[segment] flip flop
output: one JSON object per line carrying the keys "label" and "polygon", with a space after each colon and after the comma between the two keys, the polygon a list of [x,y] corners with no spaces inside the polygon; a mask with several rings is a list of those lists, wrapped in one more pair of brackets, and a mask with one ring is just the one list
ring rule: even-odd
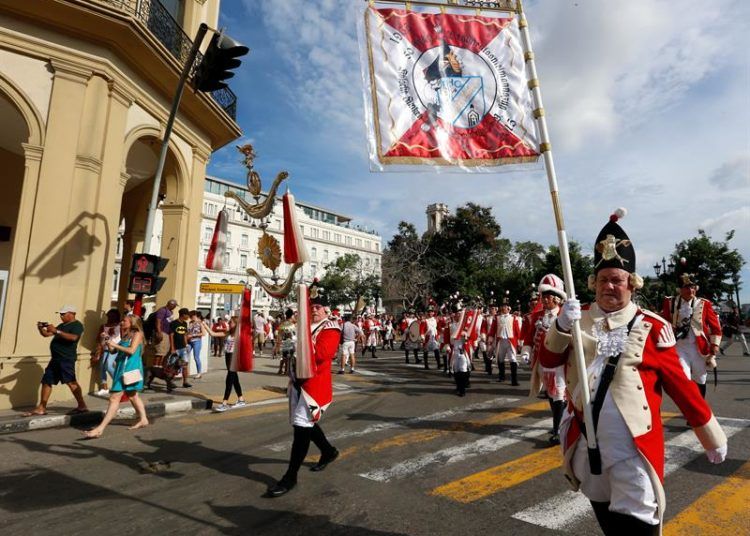
{"label": "flip flop", "polygon": [[65,415],[74,415],[86,413],[89,411],[87,408],[83,409],[79,408],[75,408],[65,413],[67,414]]}
{"label": "flip flop", "polygon": [[49,413],[45,412],[41,413],[37,412],[26,412],[22,414],[22,417],[26,417],[43,416],[47,415]]}

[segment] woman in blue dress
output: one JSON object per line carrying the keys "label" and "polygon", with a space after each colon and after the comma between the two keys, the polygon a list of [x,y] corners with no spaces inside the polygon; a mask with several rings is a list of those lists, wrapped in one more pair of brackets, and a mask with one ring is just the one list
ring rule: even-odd
{"label": "woman in blue dress", "polygon": [[126,392],[131,403],[135,409],[139,418],[138,422],[128,429],[134,430],[144,427],[149,424],[143,402],[138,394],[143,388],[143,370],[142,353],[144,344],[143,326],[142,321],[138,316],[127,315],[122,318],[120,325],[121,340],[119,344],[109,341],[108,345],[110,352],[117,352],[108,409],[101,423],[94,429],[84,432],[85,438],[92,439],[100,437],[106,427],[115,416],[119,408],[123,392]]}

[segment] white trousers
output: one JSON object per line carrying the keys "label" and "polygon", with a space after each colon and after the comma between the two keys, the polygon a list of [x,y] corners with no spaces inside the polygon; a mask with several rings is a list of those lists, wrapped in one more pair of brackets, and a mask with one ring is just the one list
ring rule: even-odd
{"label": "white trousers", "polygon": [[573,458],[573,471],[577,479],[581,481],[580,490],[589,500],[597,502],[610,502],[609,510],[615,512],[631,516],[651,525],[659,525],[658,505],[653,486],[643,461],[639,455],[617,462],[609,467],[602,467],[602,475],[591,475],[589,466],[587,444],[582,434],[578,440]]}
{"label": "white trousers", "polygon": [[516,350],[511,343],[509,339],[502,339],[502,338],[498,340],[496,347],[496,354],[498,363],[505,362],[517,363],[516,354]]}
{"label": "white trousers", "polygon": [[691,341],[687,339],[682,339],[677,342],[676,348],[679,356],[680,362],[687,377],[695,382],[702,384],[706,384],[707,378],[706,360],[698,351],[695,341]]}

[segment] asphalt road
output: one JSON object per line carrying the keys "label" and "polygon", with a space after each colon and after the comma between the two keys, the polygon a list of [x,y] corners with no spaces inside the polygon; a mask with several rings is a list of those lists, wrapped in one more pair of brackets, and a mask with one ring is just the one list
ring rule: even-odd
{"label": "asphalt road", "polygon": [[[360,375],[336,375],[337,395],[322,421],[323,428],[343,455],[320,474],[301,469],[298,486],[289,494],[275,500],[262,497],[266,487],[285,472],[291,436],[284,403],[260,405],[219,414],[198,412],[160,419],[144,430],[129,432],[124,421],[114,423],[100,440],[82,441],[79,429],[59,429],[22,433],[0,437],[0,526],[6,534],[91,534],[111,532],[174,534],[439,535],[468,534],[598,534],[597,526],[582,497],[569,491],[561,474],[559,449],[546,446],[550,421],[545,401],[528,398],[528,372],[521,372],[521,388],[504,384],[475,371],[470,392],[464,399],[454,395],[451,381],[439,372],[404,366],[399,353],[388,354],[379,360],[363,359]],[[709,388],[708,400],[731,434],[728,460],[720,466],[709,465],[684,421],[667,398],[663,409],[668,445],[666,534],[707,534],[709,529],[700,524],[707,505],[722,504],[720,526],[710,528],[711,534],[748,534],[750,417],[750,361],[736,344],[722,362],[719,389]],[[312,445],[308,466],[319,454]]]}

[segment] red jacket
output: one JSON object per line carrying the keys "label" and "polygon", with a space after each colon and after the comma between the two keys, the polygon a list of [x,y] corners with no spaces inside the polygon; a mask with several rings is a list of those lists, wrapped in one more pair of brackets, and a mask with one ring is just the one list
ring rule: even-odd
{"label": "red jacket", "polygon": [[[701,355],[706,356],[711,355],[711,345],[720,346],[722,334],[721,325],[710,301],[702,298],[694,298],[692,305],[693,312],[690,321],[690,330],[695,334],[697,348]],[[676,333],[680,326],[679,311],[684,302],[680,296],[665,298],[662,308],[662,316],[670,321]]]}
{"label": "red jacket", "polygon": [[[596,340],[592,334],[594,323],[606,322],[610,330],[625,325],[637,314],[644,315],[633,327],[619,361],[609,392],[633,437],[634,444],[644,459],[663,512],[664,439],[660,412],[663,388],[683,413],[705,449],[714,449],[726,444],[726,438],[707,403],[702,398],[696,385],[687,378],[679,362],[671,326],[656,314],[639,309],[632,302],[620,311],[606,317],[596,304],[583,306],[581,322],[585,358],[587,366],[594,360],[596,352]],[[578,384],[578,375],[570,347],[571,335],[559,332],[555,322],[547,333],[538,357],[544,367],[565,366],[569,411],[574,411],[578,418],[572,420],[563,444],[565,455],[566,473],[576,488],[578,484],[571,467],[573,455],[580,432],[579,422],[583,421],[580,396],[575,399],[571,396]]]}
{"label": "red jacket", "polygon": [[327,320],[312,334],[313,354],[315,365],[315,374],[312,378],[298,380],[307,403],[314,408],[312,412],[313,421],[317,421],[321,416],[322,412],[329,406],[332,400],[332,386],[331,363],[335,358],[340,340],[340,329],[336,320]]}

